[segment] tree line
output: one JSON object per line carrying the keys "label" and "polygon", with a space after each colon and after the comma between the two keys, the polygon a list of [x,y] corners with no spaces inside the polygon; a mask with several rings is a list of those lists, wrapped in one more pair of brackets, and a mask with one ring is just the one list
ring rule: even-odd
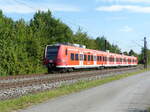
{"label": "tree line", "polygon": [[[91,38],[87,33],[88,32],[84,32],[79,28],[77,32],[73,32],[71,28],[60,20],[53,17],[51,12],[50,11],[44,12],[40,11],[36,12],[31,20],[27,22],[23,19],[22,19],[15,21],[12,19],[5,16],[4,15],[2,11],[0,11],[0,76],[7,75],[14,75],[39,73],[43,73],[47,71],[43,64],[42,65],[44,50],[46,45],[48,45],[58,43],[65,43],[63,42],[71,43],[75,43],[79,44],[86,45],[87,48],[101,50],[105,50],[104,46],[106,38],[104,36],[98,37],[95,39]],[[116,53],[121,53],[121,52],[120,48],[116,45],[112,44],[108,41],[107,42],[108,51]]]}

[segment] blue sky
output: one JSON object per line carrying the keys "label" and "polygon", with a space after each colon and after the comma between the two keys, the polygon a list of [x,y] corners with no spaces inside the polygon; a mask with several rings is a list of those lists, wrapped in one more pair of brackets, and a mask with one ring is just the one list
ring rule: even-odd
{"label": "blue sky", "polygon": [[123,52],[124,51],[132,49],[139,53],[141,49],[140,45],[143,45],[143,39],[145,35],[148,39],[148,43],[150,40],[149,38],[150,34],[150,0],[0,0],[0,9],[3,10],[4,14],[9,17],[13,18],[15,20],[19,20],[17,19],[23,18],[27,21],[28,21],[32,18],[34,13],[38,10],[48,11],[46,10],[50,9],[52,12],[54,17],[61,19],[62,21],[70,26],[74,32],[79,28],[79,26],[93,38],[104,35],[112,43],[119,45]]}

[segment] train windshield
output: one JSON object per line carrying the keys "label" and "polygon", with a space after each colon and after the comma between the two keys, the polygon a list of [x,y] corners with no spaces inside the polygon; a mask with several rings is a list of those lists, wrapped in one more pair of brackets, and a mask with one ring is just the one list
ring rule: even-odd
{"label": "train windshield", "polygon": [[50,60],[52,60],[56,59],[58,52],[59,47],[57,46],[48,46],[47,49],[46,58]]}

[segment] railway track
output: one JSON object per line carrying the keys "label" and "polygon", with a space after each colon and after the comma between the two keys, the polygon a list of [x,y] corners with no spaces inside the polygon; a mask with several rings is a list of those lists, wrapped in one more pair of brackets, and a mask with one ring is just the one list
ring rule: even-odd
{"label": "railway track", "polygon": [[[82,71],[69,73],[57,74],[44,74],[34,75],[14,76],[4,77],[0,77],[0,100],[2,100],[16,97],[24,95],[28,93],[43,91],[49,89],[55,88],[60,86],[65,83],[65,84],[69,83],[73,83],[79,80],[94,80],[91,78],[101,78],[113,75],[115,75],[129,71],[132,72],[130,71],[140,69],[142,68],[138,66],[138,67],[125,68],[107,69],[100,70],[86,71]],[[19,92],[21,93],[18,93]]]}
{"label": "railway track", "polygon": [[29,86],[39,84],[50,83],[57,82],[65,80],[71,80],[80,78],[96,76],[96,75],[100,75],[109,73],[118,72],[129,70],[136,69],[140,67],[132,67],[130,68],[124,68],[110,69],[98,70],[77,72],[70,73],[58,74],[48,74],[32,75],[28,75],[16,76],[0,77],[0,89],[6,89],[20,87],[25,86]]}

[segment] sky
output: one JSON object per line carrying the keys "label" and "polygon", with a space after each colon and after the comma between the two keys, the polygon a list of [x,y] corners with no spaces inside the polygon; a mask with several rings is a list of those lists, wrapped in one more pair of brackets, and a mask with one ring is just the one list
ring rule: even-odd
{"label": "sky", "polygon": [[76,32],[79,27],[85,32],[86,32],[92,37],[90,38],[95,38],[99,36],[105,36],[112,44],[116,44],[120,47],[122,51],[128,51],[132,49],[138,53],[140,53],[143,43],[144,37],[147,37],[148,45],[148,47],[150,47],[150,43],[149,45],[150,39],[150,4],[150,0],[0,0],[0,8],[7,17],[10,17],[15,20],[19,20],[21,18],[26,19],[24,20],[29,21],[33,16],[35,12],[39,10],[46,11],[49,9],[52,13],[55,18],[59,19],[65,23],[70,26],[73,31]]}

